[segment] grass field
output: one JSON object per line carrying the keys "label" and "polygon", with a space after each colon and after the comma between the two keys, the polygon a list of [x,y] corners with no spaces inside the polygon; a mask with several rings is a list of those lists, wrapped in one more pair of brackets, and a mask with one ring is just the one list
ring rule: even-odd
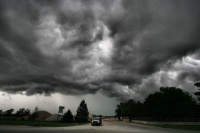
{"label": "grass field", "polygon": [[198,125],[152,125],[155,126],[165,128],[178,129],[183,130],[187,130],[200,131],[200,126]]}
{"label": "grass field", "polygon": [[[166,125],[152,124],[144,124],[138,123],[136,124],[146,125],[159,127],[166,128],[177,129],[184,130],[199,131],[200,131],[200,126],[198,125]],[[131,122],[134,123],[136,122]]]}
{"label": "grass field", "polygon": [[26,126],[35,126],[50,127],[60,127],[73,126],[85,124],[88,124],[86,123],[68,123],[52,122],[47,122],[31,121],[0,121],[0,125],[8,125],[19,126],[23,126],[21,125]]}

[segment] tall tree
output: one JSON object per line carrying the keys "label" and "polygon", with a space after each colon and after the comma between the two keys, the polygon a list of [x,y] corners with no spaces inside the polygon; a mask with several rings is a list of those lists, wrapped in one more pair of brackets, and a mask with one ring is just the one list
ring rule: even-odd
{"label": "tall tree", "polygon": [[135,117],[148,117],[155,118],[158,120],[164,118],[198,118],[200,117],[198,111],[200,109],[195,100],[190,94],[178,88],[172,87],[161,87],[159,91],[149,95],[145,100],[144,103],[136,102],[132,99],[127,101],[123,103],[118,104],[116,109],[115,112],[117,117],[125,116],[130,118],[128,119],[130,120]]}
{"label": "tall tree", "polygon": [[117,117],[119,121],[121,119],[119,118],[123,115],[122,114],[121,104],[117,104],[115,112],[116,113],[116,117]]}
{"label": "tall tree", "polygon": [[70,110],[69,110],[63,115],[62,122],[66,123],[70,123],[73,122],[73,116]]}
{"label": "tall tree", "polygon": [[16,118],[17,117],[22,117],[30,114],[30,110],[29,109],[21,108],[15,113]]}
{"label": "tall tree", "polygon": [[129,121],[131,121],[133,117],[138,117],[140,116],[142,111],[141,112],[141,108],[142,104],[140,102],[136,102],[132,99],[128,100],[127,102],[121,103],[116,106],[117,107],[115,111],[116,115],[116,118],[117,116],[119,121],[121,116],[125,117],[129,117]]}
{"label": "tall tree", "polygon": [[29,115],[29,120],[35,121],[37,117],[38,118],[39,117],[38,110],[39,112],[39,108],[37,107],[36,106],[32,114]]}
{"label": "tall tree", "polygon": [[197,106],[195,101],[192,97],[192,96],[182,90],[178,88],[172,87],[161,87],[160,90],[160,92],[156,92],[153,94],[149,95],[146,99],[144,103],[145,108],[147,112],[147,115],[148,117],[163,118],[186,118],[196,117],[197,115]]}
{"label": "tall tree", "polygon": [[131,121],[134,115],[135,117],[136,113],[136,102],[132,99],[131,99],[126,102],[126,106],[125,110],[126,108],[126,113],[129,118],[129,121]]}
{"label": "tall tree", "polygon": [[0,110],[0,116],[2,116],[4,112],[2,111],[4,110]]}
{"label": "tall tree", "polygon": [[10,110],[6,110],[4,113],[5,116],[11,116],[14,111],[14,109],[8,109]]}
{"label": "tall tree", "polygon": [[198,87],[199,91],[199,92],[195,92],[194,94],[196,95],[198,100],[200,101],[200,87],[200,83],[195,83],[194,86]]}
{"label": "tall tree", "polygon": [[77,110],[77,115],[76,113],[75,120],[78,122],[87,122],[89,117],[88,118],[89,112],[88,113],[87,103],[86,105],[85,100],[82,100]]}

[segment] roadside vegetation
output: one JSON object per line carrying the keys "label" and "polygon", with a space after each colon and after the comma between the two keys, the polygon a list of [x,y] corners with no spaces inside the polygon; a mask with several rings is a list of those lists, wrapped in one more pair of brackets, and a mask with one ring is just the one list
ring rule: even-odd
{"label": "roadside vegetation", "polygon": [[126,102],[123,102],[117,105],[117,107],[115,111],[118,118],[122,117],[121,116],[125,117],[129,117],[130,122],[132,119],[139,118],[148,118],[148,120],[153,121],[158,121],[169,120],[175,118],[183,118],[181,119],[190,118],[200,118],[200,107],[197,101],[188,93],[178,88],[172,87],[161,87],[159,91],[149,95],[145,100],[143,103],[131,99]]}
{"label": "roadside vegetation", "polygon": [[6,125],[21,126],[35,126],[50,127],[60,127],[73,126],[80,125],[88,123],[87,122],[83,123],[75,123],[77,122],[70,123],[54,122],[38,121],[18,121],[14,120],[16,121],[8,120],[10,121],[5,120],[4,121],[0,121],[0,125]]}
{"label": "roadside vegetation", "polygon": [[155,126],[165,128],[175,129],[186,130],[199,131],[200,131],[200,126],[198,125],[153,125]]}
{"label": "roadside vegetation", "polygon": [[[68,126],[72,126],[84,124],[88,123],[88,117],[89,113],[88,110],[87,105],[85,102],[85,100],[82,100],[78,108],[77,109],[77,113],[74,117],[72,114],[70,110],[70,109],[63,115],[60,121],[56,121],[48,122],[50,121],[45,121],[45,117],[40,115],[42,115],[41,112],[47,112],[45,111],[39,111],[39,108],[37,107],[32,111],[28,110],[30,109],[20,108],[16,113],[12,113],[14,112],[14,109],[10,109],[5,111],[5,112],[2,110],[0,110],[0,125],[14,125],[19,126],[17,125],[32,126],[42,126],[57,127]],[[42,117],[42,119],[37,119],[40,118],[41,118]],[[49,112],[49,115],[48,116],[51,114]],[[46,113],[47,115],[48,113],[48,112]]]}
{"label": "roadside vegetation", "polygon": [[[129,121],[135,120],[144,121],[168,122],[200,122],[200,106],[199,101],[200,99],[198,94],[196,91],[195,95],[197,95],[197,99],[195,99],[187,92],[185,92],[179,88],[173,87],[161,87],[159,91],[149,95],[145,100],[143,103],[131,99],[125,102],[122,102],[116,106],[116,116],[120,121],[121,117],[129,117]],[[189,130],[200,130],[200,126],[181,125],[165,125],[161,124],[163,125],[153,125],[156,126],[167,128],[171,128]]]}
{"label": "roadside vegetation", "polygon": [[131,122],[134,123],[142,125],[145,125],[158,127],[165,128],[173,129],[186,130],[196,131],[200,131],[200,126],[198,125],[176,125],[162,124],[143,124],[135,122]]}

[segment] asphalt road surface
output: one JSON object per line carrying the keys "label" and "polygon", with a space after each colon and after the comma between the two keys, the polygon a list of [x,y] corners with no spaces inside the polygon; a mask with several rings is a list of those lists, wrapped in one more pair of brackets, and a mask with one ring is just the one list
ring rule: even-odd
{"label": "asphalt road surface", "polygon": [[118,121],[103,121],[103,122],[102,126],[91,126],[91,124],[81,125],[82,126],[63,127],[37,127],[19,126],[0,126],[0,133],[200,133],[199,131],[191,131],[179,130],[162,128],[150,126],[135,124],[126,122]]}

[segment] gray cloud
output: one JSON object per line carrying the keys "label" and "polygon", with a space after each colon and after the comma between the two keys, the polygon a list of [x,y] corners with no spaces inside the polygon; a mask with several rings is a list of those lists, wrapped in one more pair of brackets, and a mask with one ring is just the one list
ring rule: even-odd
{"label": "gray cloud", "polygon": [[[200,34],[199,27],[200,19],[199,8],[200,2],[196,0],[188,1],[170,0],[162,2],[156,0],[150,1],[125,0],[105,1],[84,0],[82,1],[55,1],[47,0],[41,1],[37,0],[23,1],[6,1],[2,0],[0,4],[0,60],[1,64],[0,69],[0,90],[13,94],[25,92],[26,95],[42,94],[49,95],[53,93],[60,93],[70,95],[94,94],[99,91],[110,97],[116,97],[121,100],[132,98],[143,100],[149,94],[157,90],[161,86],[178,86],[183,85],[182,82],[186,83],[184,88],[190,86],[191,82],[200,81],[198,65],[199,67]],[[189,57],[191,61],[183,60]]]}

